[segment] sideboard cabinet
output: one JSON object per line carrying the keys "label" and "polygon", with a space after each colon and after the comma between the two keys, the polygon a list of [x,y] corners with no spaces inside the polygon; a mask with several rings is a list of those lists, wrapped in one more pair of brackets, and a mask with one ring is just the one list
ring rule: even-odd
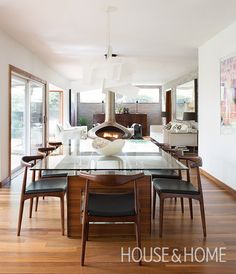
{"label": "sideboard cabinet", "polygon": [[[147,114],[139,113],[132,113],[128,114],[117,114],[115,115],[116,119],[116,122],[126,127],[131,127],[133,123],[137,123],[142,125],[142,128],[143,136],[146,136],[147,134]],[[103,123],[105,119],[105,114],[101,113],[99,113],[93,115],[93,122],[94,124],[99,123]]]}

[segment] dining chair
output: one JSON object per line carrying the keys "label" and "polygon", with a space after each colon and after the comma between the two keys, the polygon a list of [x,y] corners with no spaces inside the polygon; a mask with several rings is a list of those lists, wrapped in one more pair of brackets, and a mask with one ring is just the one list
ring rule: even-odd
{"label": "dining chair", "polygon": [[52,142],[48,142],[49,147],[50,146],[54,146],[52,147],[58,148],[64,144],[62,142],[54,141],[50,141]]}
{"label": "dining chair", "polygon": [[[192,199],[199,200],[202,223],[204,237],[206,237],[206,226],[204,204],[200,173],[199,168],[202,164],[202,159],[198,156],[179,156],[178,159],[186,161],[187,165],[191,170],[196,169],[197,182],[197,186],[191,183],[190,172],[191,171],[187,170],[187,176],[186,180],[179,179],[157,178],[153,178],[153,186],[156,192],[159,196],[160,205],[159,210],[159,236],[162,237],[163,227],[164,202],[166,198],[178,197],[183,198],[189,198],[190,214],[192,219],[193,217]],[[155,211],[155,208],[152,209]]]}
{"label": "dining chair", "polygon": [[[80,177],[86,179],[85,187],[84,210],[83,214],[82,237],[82,242],[81,265],[84,266],[86,243],[89,232],[89,222],[131,222],[135,224],[136,232],[136,237],[137,247],[139,247],[138,253],[139,257],[139,265],[141,265],[141,243],[140,220],[139,190],[138,189],[137,180],[144,177],[144,173],[142,173],[131,175],[105,175],[85,173],[80,172]],[[115,193],[110,190],[113,188],[130,183],[133,182],[132,192],[122,193]],[[101,193],[90,191],[95,182],[101,185],[107,189],[108,193]]]}
{"label": "dining chair", "polygon": [[[182,179],[182,174],[180,170],[176,171],[177,170],[172,170],[164,169],[162,170],[149,170],[149,174],[151,175],[152,179],[158,178],[175,179]],[[168,153],[172,156],[176,158],[182,153],[181,151],[177,149],[172,149],[168,144],[162,143],[158,143],[154,143],[163,150]],[[153,220],[155,217],[156,199],[156,192],[154,186],[153,187]],[[184,212],[184,201],[182,197],[180,198],[181,204],[181,210],[183,214]],[[175,196],[175,201],[176,203],[177,199]]]}
{"label": "dining chair", "polygon": [[66,192],[67,186],[67,177],[61,177],[42,179],[40,178],[36,181],[36,172],[34,169],[32,172],[32,179],[31,183],[27,185],[28,169],[34,166],[38,160],[42,160],[44,156],[42,155],[38,155],[36,156],[26,156],[22,157],[21,163],[24,168],[24,173],[22,186],[21,193],[19,213],[18,222],[17,236],[20,236],[22,220],[24,207],[24,204],[26,200],[30,199],[29,217],[32,218],[33,199],[36,197],[45,197],[43,196],[59,197],[61,206],[61,217],[62,235],[64,235],[64,197]]}
{"label": "dining chair", "polygon": [[[68,176],[68,172],[67,171],[55,170],[42,170],[44,171],[40,172],[40,177],[44,178],[57,177],[66,177]],[[49,147],[42,147],[38,148],[38,154],[40,154],[44,156],[45,157],[49,156],[51,152],[52,152],[59,147],[57,146],[53,146]],[[55,144],[54,142],[53,144]]]}
{"label": "dining chair", "polygon": [[[64,171],[65,172],[58,170],[41,170],[43,171],[39,171],[39,178],[45,178],[62,177],[66,177],[68,176],[68,172]],[[48,155],[56,149],[62,145],[62,143],[60,142],[49,142],[50,147],[44,147],[38,148],[38,154],[43,155],[45,159]],[[36,197],[35,211],[36,213],[38,209],[39,197]],[[43,195],[43,201],[45,197]],[[52,146],[53,145],[55,146]]]}

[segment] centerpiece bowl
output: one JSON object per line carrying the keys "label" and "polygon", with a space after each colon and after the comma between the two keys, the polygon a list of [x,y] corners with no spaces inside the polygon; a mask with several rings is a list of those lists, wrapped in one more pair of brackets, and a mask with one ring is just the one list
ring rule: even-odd
{"label": "centerpiece bowl", "polygon": [[123,147],[125,143],[125,140],[121,139],[113,140],[115,141],[110,141],[106,139],[101,138],[97,138],[93,140],[92,145],[92,146],[97,153],[102,155],[107,156],[115,155],[121,152]]}

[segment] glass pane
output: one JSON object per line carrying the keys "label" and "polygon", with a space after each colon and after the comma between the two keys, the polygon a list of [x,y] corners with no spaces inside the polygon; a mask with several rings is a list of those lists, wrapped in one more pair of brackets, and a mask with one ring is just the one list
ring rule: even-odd
{"label": "glass pane", "polygon": [[129,96],[118,94],[116,94],[116,102],[119,103],[134,103],[137,101],[140,103],[159,103],[159,99],[160,89],[157,87],[150,87],[146,88],[139,88],[138,94],[135,96]]}
{"label": "glass pane", "polygon": [[30,153],[33,154],[37,152],[38,147],[44,146],[43,145],[43,96],[44,86],[37,83],[31,82],[30,85],[30,138],[31,142]]}
{"label": "glass pane", "polygon": [[178,119],[182,120],[183,118],[183,113],[186,112],[195,112],[195,96],[194,81],[190,81],[182,85],[177,86],[176,91],[176,119]]}
{"label": "glass pane", "polygon": [[101,92],[103,91],[100,89],[96,89],[98,90],[92,90],[80,92],[80,102],[83,103],[100,103],[105,100],[105,94]]}
{"label": "glass pane", "polygon": [[11,93],[12,98],[11,105],[12,110],[11,115],[12,122],[11,123],[11,170],[15,170],[16,168],[20,167],[21,158],[25,153],[25,101],[26,85],[26,81],[23,80],[13,76],[11,84],[12,88]]}
{"label": "glass pane", "polygon": [[58,92],[50,91],[49,94],[49,140],[55,140],[57,133],[58,129],[57,124],[62,123],[62,92]]}
{"label": "glass pane", "polygon": [[110,174],[116,170],[122,171],[127,170],[150,170],[163,169],[184,170],[188,168],[169,154],[162,150],[150,141],[144,140],[138,140],[126,139],[123,149],[119,154],[111,156],[102,156],[98,154],[92,145],[93,140],[88,138],[89,139],[83,140],[78,138],[68,140],[63,143],[63,150],[59,149],[55,151],[45,159],[32,168],[34,169],[43,170],[51,169],[60,170],[83,170],[110,171]]}

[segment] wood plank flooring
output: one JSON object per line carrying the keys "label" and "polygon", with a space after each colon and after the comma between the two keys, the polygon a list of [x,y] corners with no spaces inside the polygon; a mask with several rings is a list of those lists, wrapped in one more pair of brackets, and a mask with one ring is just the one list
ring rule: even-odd
{"label": "wood plank flooring", "polygon": [[21,180],[20,176],[12,181],[10,188],[0,188],[0,273],[80,273],[91,274],[118,273],[174,273],[178,274],[187,273],[198,274],[215,273],[236,274],[236,199],[232,195],[221,189],[204,177],[202,178],[204,193],[208,236],[206,240],[203,240],[199,207],[194,201],[194,220],[190,219],[187,200],[185,204],[185,212],[182,216],[180,209],[180,202],[175,203],[174,200],[167,200],[165,206],[164,232],[162,240],[158,236],[158,214],[154,223],[152,236],[142,239],[142,244],[147,250],[151,247],[165,247],[182,249],[186,247],[208,247],[212,249],[216,247],[226,247],[226,263],[218,263],[214,262],[202,263],[195,262],[177,263],[170,262],[162,263],[145,263],[140,267],[134,262],[121,263],[120,258],[121,247],[127,248],[135,246],[135,238],[131,236],[127,237],[113,236],[112,238],[105,234],[100,237],[91,237],[87,245],[86,260],[87,267],[80,267],[81,239],[71,239],[61,236],[59,203],[58,199],[48,198],[39,201],[39,212],[34,212],[32,219],[28,219],[28,203],[26,203],[22,228],[21,236],[17,237],[16,232]]}

